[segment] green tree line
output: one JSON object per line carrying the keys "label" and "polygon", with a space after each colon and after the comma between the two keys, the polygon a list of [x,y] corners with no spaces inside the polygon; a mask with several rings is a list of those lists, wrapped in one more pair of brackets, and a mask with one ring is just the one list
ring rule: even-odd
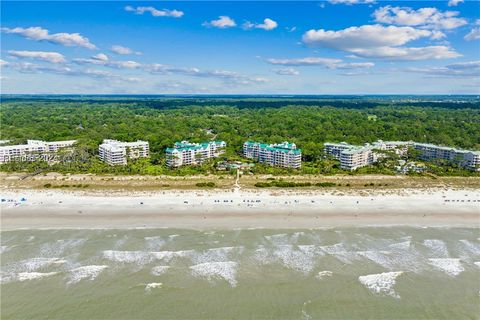
{"label": "green tree line", "polygon": [[[254,140],[275,143],[287,140],[296,143],[302,150],[304,163],[302,171],[308,173],[337,173],[339,170],[335,161],[325,158],[323,154],[323,143],[344,141],[354,144],[361,144],[378,140],[410,140],[469,149],[480,150],[480,109],[475,107],[455,108],[433,106],[417,106],[382,103],[360,108],[325,105],[318,101],[316,106],[310,100],[307,105],[301,104],[263,107],[256,101],[251,101],[251,107],[247,107],[249,100],[241,100],[241,106],[215,103],[209,106],[204,100],[200,106],[189,99],[173,107],[163,100],[128,100],[120,102],[106,99],[85,101],[79,100],[37,100],[33,98],[2,101],[1,120],[1,139],[8,139],[15,143],[23,143],[28,139],[57,140],[78,139],[78,148],[91,157],[80,163],[60,164],[52,166],[51,170],[74,172],[80,171],[109,173],[114,172],[125,173],[166,174],[164,149],[172,146],[175,141],[188,140],[195,142],[213,139],[226,141],[228,146],[225,158],[239,158],[243,143],[247,140]],[[123,168],[110,168],[95,158],[100,142],[106,138],[126,141],[145,140],[150,143],[151,159],[135,161]],[[181,168],[174,174],[185,174],[211,171],[214,165],[214,161],[195,168]],[[42,164],[12,164],[2,166],[4,170],[14,170],[42,166]],[[283,172],[282,169],[257,166],[256,172]],[[168,106],[162,109],[162,102]]]}

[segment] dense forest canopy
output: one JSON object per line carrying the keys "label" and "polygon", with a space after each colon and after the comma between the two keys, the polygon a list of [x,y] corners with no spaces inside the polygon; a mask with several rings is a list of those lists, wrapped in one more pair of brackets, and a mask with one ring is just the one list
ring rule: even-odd
{"label": "dense forest canopy", "polygon": [[344,141],[354,144],[361,144],[378,140],[410,140],[480,150],[480,105],[477,99],[470,98],[457,103],[447,102],[443,99],[411,103],[398,103],[393,100],[349,99],[327,101],[311,99],[253,98],[210,98],[201,97],[189,98],[144,98],[140,99],[112,97],[61,98],[36,98],[16,97],[3,99],[1,116],[1,139],[8,139],[15,143],[23,143],[28,139],[61,140],[78,139],[80,145],[93,154],[97,153],[98,144],[106,138],[130,141],[140,139],[150,142],[152,163],[159,164],[164,160],[164,149],[177,141],[186,139],[194,142],[213,139],[208,130],[214,131],[215,139],[225,140],[228,144],[227,155],[237,155],[247,139],[269,142],[279,142],[287,140],[295,143],[303,150],[303,160],[308,162],[321,161],[324,142],[337,142]]}
{"label": "dense forest canopy", "polygon": [[276,108],[291,105],[316,106],[331,106],[339,108],[368,108],[380,105],[400,106],[411,105],[409,106],[439,107],[452,109],[475,108],[480,108],[480,97],[473,95],[439,95],[429,96],[407,95],[377,95],[353,96],[343,95],[339,96],[329,95],[232,95],[107,95],[4,95],[0,96],[3,102],[17,102],[33,100],[39,102],[78,102],[103,104],[116,103],[126,103],[139,102],[143,105],[161,109],[181,107],[186,105],[207,106],[232,106],[240,108]]}

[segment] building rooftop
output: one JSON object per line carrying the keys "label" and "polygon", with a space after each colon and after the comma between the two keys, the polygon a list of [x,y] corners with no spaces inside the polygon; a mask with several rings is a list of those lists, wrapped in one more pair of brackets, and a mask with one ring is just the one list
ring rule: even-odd
{"label": "building rooftop", "polygon": [[175,143],[173,148],[166,148],[165,152],[170,153],[184,151],[200,150],[209,148],[211,144],[215,144],[216,146],[220,146],[225,144],[225,142],[223,141],[215,141],[196,143],[191,143],[188,141],[183,141],[179,142],[175,142]]}
{"label": "building rooftop", "polygon": [[429,143],[415,143],[415,145],[429,148],[438,149],[446,151],[453,151],[459,153],[471,153],[475,154],[480,155],[480,151],[475,150],[471,150],[459,149],[452,147],[440,146]]}
{"label": "building rooftop", "polygon": [[248,141],[243,144],[246,145],[253,146],[257,146],[260,148],[265,149],[270,151],[279,152],[298,154],[301,154],[301,149],[297,149],[295,144],[286,141],[278,144],[267,144],[262,142],[258,142]]}
{"label": "building rooftop", "polygon": [[105,139],[104,139],[102,144],[100,144],[100,148],[101,147],[112,152],[119,152],[123,151],[125,147],[133,147],[144,146],[149,145],[147,141],[138,140],[134,142],[122,142],[117,140]]}
{"label": "building rooftop", "polygon": [[419,143],[411,141],[385,141],[379,140],[371,144],[367,142],[364,146],[352,145],[345,142],[336,143],[332,143],[328,142],[324,143],[325,146],[334,146],[347,148],[341,152],[349,154],[360,153],[380,146],[384,144],[403,146],[408,145],[421,146],[434,149],[447,151],[451,151],[459,153],[472,153],[476,155],[480,155],[480,151],[472,150],[456,149],[458,148],[450,147],[440,146],[428,143]]}
{"label": "building rooftop", "polygon": [[[27,140],[27,144],[11,145],[4,145],[0,146],[0,150],[10,150],[20,148],[25,148],[35,146],[48,146],[57,144],[72,145],[74,144],[78,141],[76,140],[54,141],[50,142],[39,140]],[[4,140],[7,141],[9,140]]]}

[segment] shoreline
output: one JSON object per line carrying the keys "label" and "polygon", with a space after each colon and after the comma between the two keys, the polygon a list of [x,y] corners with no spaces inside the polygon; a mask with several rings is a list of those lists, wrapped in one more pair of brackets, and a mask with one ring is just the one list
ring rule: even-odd
{"label": "shoreline", "polygon": [[457,190],[442,188],[434,189],[407,189],[392,191],[350,192],[306,190],[268,190],[254,191],[250,190],[174,191],[161,191],[117,193],[93,191],[29,190],[12,189],[1,191],[1,230],[38,229],[128,229],[149,228],[215,229],[258,228],[286,229],[303,228],[311,229],[320,228],[384,226],[443,227],[480,227],[480,189]]}

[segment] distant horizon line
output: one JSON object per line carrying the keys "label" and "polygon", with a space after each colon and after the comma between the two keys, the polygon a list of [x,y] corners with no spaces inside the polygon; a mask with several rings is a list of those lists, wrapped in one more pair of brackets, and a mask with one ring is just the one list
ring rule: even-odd
{"label": "distant horizon line", "polygon": [[204,93],[195,93],[191,94],[185,93],[153,93],[149,94],[121,93],[0,93],[0,96],[226,96],[224,97],[233,96],[253,96],[296,97],[300,96],[321,97],[341,96],[358,97],[381,96],[440,96],[444,97],[451,96],[476,96],[480,97],[480,93],[479,93],[437,94],[399,93],[392,94],[388,93],[353,94],[271,94],[267,93],[257,94],[240,93],[238,94],[230,93],[226,94]]}

